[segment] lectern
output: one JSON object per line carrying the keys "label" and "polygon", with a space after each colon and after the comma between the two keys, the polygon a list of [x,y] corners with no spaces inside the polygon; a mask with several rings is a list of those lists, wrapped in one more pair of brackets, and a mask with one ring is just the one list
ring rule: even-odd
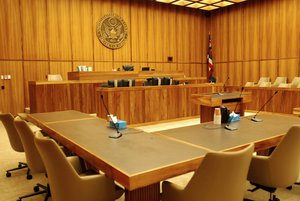
{"label": "lectern", "polygon": [[251,102],[251,93],[247,92],[243,92],[242,94],[239,92],[235,92],[227,93],[229,92],[225,92],[223,93],[216,93],[196,94],[192,94],[192,102],[195,104],[200,105],[200,119],[201,123],[206,122],[213,121],[214,110],[216,107],[220,107],[221,105],[225,106],[231,111],[235,110],[235,113],[239,113],[242,117],[244,114],[245,103]]}

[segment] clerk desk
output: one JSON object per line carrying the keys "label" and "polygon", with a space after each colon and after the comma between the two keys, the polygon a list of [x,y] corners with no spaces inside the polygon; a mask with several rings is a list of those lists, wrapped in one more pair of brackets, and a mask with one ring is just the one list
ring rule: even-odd
{"label": "clerk desk", "polygon": [[273,114],[264,114],[259,116],[264,122],[256,123],[251,121],[249,117],[242,118],[240,122],[236,122],[231,125],[238,127],[237,131],[229,131],[220,126],[216,126],[208,123],[163,131],[152,134],[130,128],[123,131],[123,136],[118,139],[107,138],[110,132],[117,132],[113,129],[107,128],[105,121],[76,111],[65,111],[63,112],[29,114],[30,121],[38,125],[52,137],[95,167],[101,170],[121,184],[126,188],[125,197],[126,201],[159,201],[159,182],[166,179],[195,170],[197,169],[206,153],[210,151],[220,151],[224,150],[228,151],[240,149],[250,143],[254,142],[257,150],[268,148],[277,144],[281,138],[293,124],[300,124],[300,119],[293,116],[285,116]]}

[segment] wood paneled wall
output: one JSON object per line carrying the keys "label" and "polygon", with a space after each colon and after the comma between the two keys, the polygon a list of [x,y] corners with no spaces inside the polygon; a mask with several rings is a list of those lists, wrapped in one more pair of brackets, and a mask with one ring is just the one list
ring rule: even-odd
{"label": "wood paneled wall", "polygon": [[222,9],[211,12],[209,30],[212,34],[213,53],[215,65],[214,68],[217,81],[224,82],[229,76],[228,84],[238,86],[243,85],[248,81],[258,82],[260,76],[270,76],[272,83],[277,76],[286,76],[290,83],[295,76],[300,76],[300,5],[298,0],[249,0],[246,2],[242,3]]}
{"label": "wood paneled wall", "polygon": [[[77,65],[93,66],[96,71],[110,71],[125,64],[133,64],[138,71],[141,66],[149,66],[161,71],[170,71],[183,70],[187,76],[206,76],[206,61],[207,17],[203,13],[190,9],[147,1],[133,0],[14,0],[1,0],[0,5],[0,55],[0,66],[5,66],[6,62],[21,61],[20,76],[22,77],[21,90],[24,100],[19,100],[22,106],[29,105],[28,80],[45,80],[48,73],[59,73],[67,80],[67,72],[75,70]],[[111,50],[103,46],[99,41],[96,35],[96,22],[107,13],[115,13],[121,16],[127,24],[129,36],[124,46],[116,50]],[[1,107],[0,111],[22,112],[19,109],[12,109],[8,107]],[[19,69],[19,65],[10,65],[12,75],[14,67]],[[173,63],[166,60],[169,56],[173,57]]]}
{"label": "wood paneled wall", "polygon": [[[151,1],[127,0],[0,0],[0,68],[6,68],[9,74],[19,73],[6,83],[12,84],[12,91],[6,93],[19,93],[18,97],[23,97],[23,100],[8,100],[8,102],[21,102],[17,107],[7,103],[3,103],[1,98],[0,111],[21,112],[20,108],[29,105],[28,86],[27,81],[32,80],[45,80],[48,73],[60,73],[67,80],[67,72],[75,70],[77,65],[93,66],[96,71],[109,71],[124,64],[132,64],[137,68],[147,65],[161,71],[182,71],[188,76],[206,76],[207,69],[206,58],[208,33],[211,32],[212,38],[215,76],[219,82],[224,82],[229,76],[228,85],[242,85],[247,81],[257,81],[260,76],[270,76],[273,81],[276,76],[287,76],[289,81],[295,76],[300,76],[299,64],[300,50],[300,6],[297,0],[251,0],[235,5],[213,11],[208,15],[198,10],[158,3]],[[103,46],[99,41],[96,35],[96,23],[103,15],[114,12],[124,18],[128,26],[129,37],[124,46],[117,50],[111,50]],[[173,62],[168,62],[167,57],[173,57]],[[3,98],[4,91],[0,89],[1,94]]]}

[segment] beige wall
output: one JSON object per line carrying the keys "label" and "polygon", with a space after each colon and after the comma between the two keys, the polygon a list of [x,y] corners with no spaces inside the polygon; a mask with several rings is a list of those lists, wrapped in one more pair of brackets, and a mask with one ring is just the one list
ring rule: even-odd
{"label": "beige wall", "polygon": [[[20,112],[29,102],[27,81],[32,80],[44,80],[49,73],[60,73],[67,80],[67,72],[74,70],[79,64],[92,66],[99,71],[109,71],[124,64],[133,64],[137,71],[141,66],[148,65],[160,71],[181,70],[188,76],[206,76],[206,58],[208,31],[212,36],[215,75],[220,82],[224,81],[229,75],[229,85],[241,85],[248,81],[257,81],[259,77],[268,75],[273,79],[277,76],[287,76],[289,80],[300,75],[299,64],[300,50],[300,6],[297,0],[253,0],[212,12],[209,16],[198,10],[179,7],[149,1],[129,0],[0,0],[0,74],[12,74],[12,80],[0,80],[0,84],[6,88],[0,91],[0,111]],[[96,22],[104,15],[112,12],[118,14],[125,20],[128,26],[129,36],[127,42],[121,49],[115,50],[108,49],[101,44],[96,36]],[[166,62],[168,55],[173,57],[173,63]]]}

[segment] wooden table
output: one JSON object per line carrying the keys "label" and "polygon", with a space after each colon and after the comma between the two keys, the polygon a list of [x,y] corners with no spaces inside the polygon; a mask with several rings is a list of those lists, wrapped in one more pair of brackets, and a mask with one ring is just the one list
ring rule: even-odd
{"label": "wooden table", "polygon": [[112,139],[107,136],[112,132],[117,132],[113,129],[107,128],[105,121],[96,117],[90,117],[74,111],[64,111],[66,112],[44,113],[31,114],[28,116],[29,120],[38,125],[53,138],[85,160],[90,164],[102,171],[125,187],[125,197],[126,201],[160,201],[159,181],[192,171],[198,168],[202,159],[207,152],[207,150],[191,146],[160,136],[143,132],[135,129],[127,129],[122,131],[123,135],[120,139]]}
{"label": "wooden table", "polygon": [[231,124],[239,129],[235,131],[229,131],[220,126],[218,127],[209,123],[157,132],[152,134],[134,129],[125,129],[121,138],[117,139],[108,138],[109,133],[117,131],[106,127],[106,122],[98,118],[87,116],[84,114],[73,111],[67,111],[63,112],[31,114],[28,116],[29,120],[38,125],[52,137],[85,160],[117,181],[126,188],[125,201],[159,201],[159,182],[172,177],[192,171],[196,170],[199,166],[205,154],[210,151],[229,151],[241,149],[254,141],[256,151],[274,146],[278,143],[283,136],[293,124],[300,124],[300,118],[293,116],[285,116],[273,114],[263,114],[259,115],[263,122],[252,122],[248,116],[243,118],[239,121]]}
{"label": "wooden table", "polygon": [[243,117],[244,113],[245,104],[251,102],[251,93],[247,92],[243,92],[241,95],[241,92],[233,92],[229,93],[227,92],[223,92],[221,93],[214,93],[196,94],[192,94],[192,102],[195,104],[200,105],[200,119],[201,123],[213,121],[214,112],[215,108],[220,107],[221,105],[225,106],[231,111],[235,110],[235,112],[240,114]]}

